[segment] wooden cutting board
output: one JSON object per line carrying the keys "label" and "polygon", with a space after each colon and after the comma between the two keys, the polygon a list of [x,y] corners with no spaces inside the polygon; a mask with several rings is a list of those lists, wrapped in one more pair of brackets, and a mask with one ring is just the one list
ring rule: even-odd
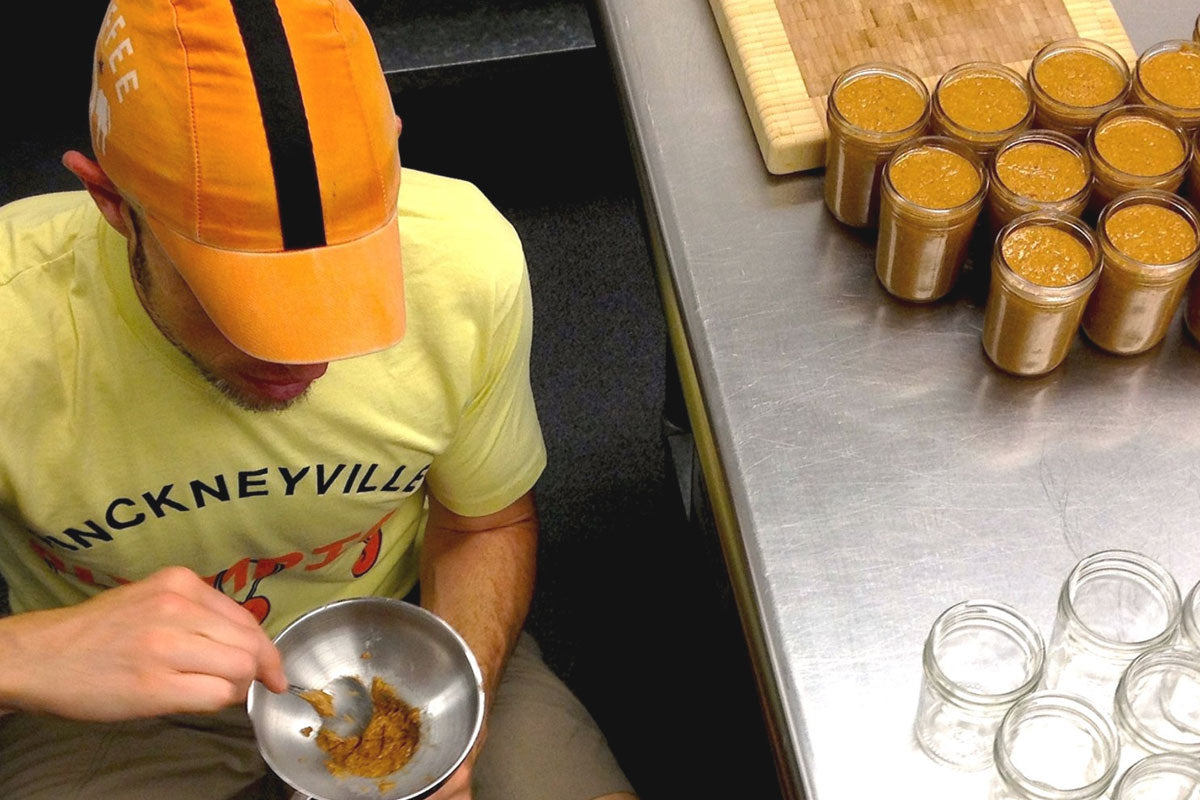
{"label": "wooden cutting board", "polygon": [[1105,42],[1124,56],[1132,66],[1137,57],[1110,0],[710,0],[768,170],[778,175],[823,166],[827,96],[834,79],[846,68],[869,61],[885,61],[905,66],[924,77],[931,87],[947,69],[971,60],[1004,62],[1024,75],[1034,54],[1049,41],[1076,36]]}

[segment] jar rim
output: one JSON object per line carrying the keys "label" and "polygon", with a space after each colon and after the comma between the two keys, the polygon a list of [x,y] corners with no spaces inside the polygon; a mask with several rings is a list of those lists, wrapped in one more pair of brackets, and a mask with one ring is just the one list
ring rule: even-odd
{"label": "jar rim", "polygon": [[[923,130],[927,125],[930,112],[930,95],[927,85],[916,73],[901,66],[885,62],[866,62],[846,70],[837,77],[830,88],[827,105],[828,114],[835,115],[839,123],[844,125],[853,131],[856,136],[883,141],[894,139],[905,139]],[[876,131],[856,125],[846,117],[836,103],[836,94],[839,89],[854,80],[870,74],[888,75],[904,81],[917,90],[924,102],[924,110],[918,119],[910,125],[894,131]]]}
{"label": "jar rim", "polygon": [[[1171,176],[1177,172],[1181,174],[1187,170],[1193,153],[1192,139],[1174,118],[1160,108],[1139,104],[1130,104],[1116,107],[1102,115],[1088,132],[1087,141],[1089,154],[1092,159],[1123,178],[1141,180]],[[1135,116],[1148,117],[1170,129],[1183,144],[1183,155],[1179,164],[1166,172],[1148,176],[1129,173],[1112,164],[1100,151],[1096,144],[1096,133],[1112,119],[1124,116]]]}
{"label": "jar rim", "polygon": [[[945,72],[937,82],[931,96],[931,106],[938,111],[953,130],[1000,142],[1028,127],[1036,111],[1033,95],[1025,78],[1011,68],[998,62],[974,61],[960,64]],[[1020,89],[1026,98],[1027,108],[1021,119],[1013,125],[999,130],[980,130],[968,127],[956,121],[945,111],[941,101],[941,89],[970,72],[982,72],[1002,77]]]}
{"label": "jar rim", "polygon": [[[1053,210],[1038,210],[1019,216],[1003,227],[997,235],[993,261],[1007,280],[1016,285],[1015,287],[1032,299],[1067,301],[1077,296],[1083,284],[1094,283],[1099,279],[1101,256],[1098,240],[1088,226],[1075,216]],[[1002,244],[1006,237],[1019,228],[1038,224],[1048,225],[1060,229],[1067,229],[1087,247],[1092,261],[1092,266],[1087,275],[1074,283],[1063,286],[1047,286],[1033,282],[1015,271],[1004,256]]]}
{"label": "jar rim", "polygon": [[1200,686],[1200,654],[1189,650],[1169,645],[1150,649],[1134,660],[1126,669],[1118,683],[1114,705],[1114,718],[1126,733],[1146,749],[1156,752],[1181,752],[1200,756],[1200,733],[1194,742],[1183,742],[1166,738],[1157,732],[1142,724],[1136,715],[1129,695],[1132,683],[1145,675],[1170,667],[1181,668],[1191,672]]}
{"label": "jar rim", "polygon": [[[1106,550],[1089,555],[1079,561],[1064,582],[1059,599],[1059,609],[1078,629],[1081,634],[1091,642],[1122,653],[1138,653],[1166,642],[1173,636],[1178,626],[1181,610],[1181,601],[1177,583],[1167,570],[1156,561],[1137,552],[1122,550]],[[1086,624],[1075,609],[1072,598],[1075,590],[1083,580],[1098,573],[1097,567],[1106,566],[1105,562],[1111,562],[1107,567],[1137,574],[1153,583],[1167,605],[1168,617],[1167,624],[1161,632],[1147,639],[1133,642],[1117,641],[1102,635]]]}
{"label": "jar rim", "polygon": [[1186,635],[1194,647],[1200,648],[1200,581],[1190,591],[1184,602],[1182,614],[1182,626]]}
{"label": "jar rim", "polygon": [[[1096,234],[1106,255],[1110,249],[1125,260],[1151,270],[1165,281],[1171,280],[1178,271],[1194,267],[1200,256],[1200,217],[1192,205],[1176,194],[1159,189],[1146,189],[1125,193],[1110,202],[1102,209],[1096,224]],[[1191,227],[1195,240],[1193,248],[1186,257],[1168,264],[1151,264],[1139,261],[1118,248],[1110,239],[1107,228],[1108,221],[1114,214],[1127,207],[1142,204],[1151,204],[1170,209],[1184,218]]]}
{"label": "jar rim", "polygon": [[[1020,700],[1007,712],[998,729],[994,745],[994,761],[1001,779],[1035,800],[1092,800],[1100,795],[1109,787],[1118,769],[1119,754],[1116,731],[1112,722],[1091,703],[1079,696],[1048,690],[1042,690],[1031,694]],[[1004,745],[1023,718],[1047,710],[1054,710],[1072,717],[1090,729],[1103,748],[1107,766],[1099,778],[1083,786],[1061,789],[1030,778],[1019,771]]]}
{"label": "jar rim", "polygon": [[[1101,109],[1114,104],[1118,107],[1128,93],[1132,76],[1128,63],[1114,48],[1100,41],[1078,37],[1054,40],[1043,46],[1033,57],[1027,75],[1027,79],[1031,89],[1041,92],[1050,103],[1063,109],[1093,110]],[[1086,51],[1097,54],[1117,69],[1123,79],[1123,88],[1111,100],[1092,105],[1078,105],[1065,102],[1056,98],[1046,91],[1036,76],[1036,67],[1056,54],[1073,51]]]}
{"label": "jar rim", "polygon": [[1189,777],[1200,783],[1200,763],[1192,756],[1175,752],[1152,754],[1134,763],[1117,782],[1113,795],[1114,800],[1121,800],[1123,791],[1145,775],[1150,774],[1170,773]]}
{"label": "jar rim", "polygon": [[[923,664],[926,676],[954,701],[966,706],[991,707],[1006,705],[1029,693],[1040,681],[1044,672],[1045,656],[1044,640],[1037,628],[1025,615],[1006,603],[983,599],[975,599],[957,603],[944,610],[932,625],[923,649]],[[1020,685],[1006,692],[992,693],[981,692],[956,682],[945,673],[935,653],[937,641],[956,622],[987,619],[997,624],[1022,643],[1032,656],[1028,677]]]}
{"label": "jar rim", "polygon": [[1185,50],[1193,51],[1196,55],[1200,56],[1200,44],[1192,40],[1178,39],[1173,39],[1160,42],[1146,49],[1139,57],[1135,65],[1133,73],[1133,81],[1138,85],[1163,108],[1193,116],[1200,112],[1200,105],[1194,106],[1177,106],[1162,99],[1150,92],[1141,79],[1141,72],[1143,64],[1155,57],[1167,52],[1177,52]]}
{"label": "jar rim", "polygon": [[[989,161],[989,174],[992,180],[992,186],[999,191],[1005,191],[1017,198],[1042,205],[1049,209],[1059,205],[1067,207],[1079,201],[1091,191],[1093,174],[1090,157],[1084,147],[1076,140],[1058,131],[1046,129],[1032,129],[1017,134],[1004,142]],[[1038,143],[1051,144],[1066,150],[1079,158],[1084,167],[1085,173],[1084,185],[1074,194],[1057,201],[1037,201],[1017,193],[999,177],[999,163],[1001,156],[1018,146],[1029,143]]]}
{"label": "jar rim", "polygon": [[[974,206],[981,205],[989,189],[989,178],[982,160],[970,147],[958,140],[949,137],[932,135],[918,137],[903,143],[890,156],[882,171],[882,187],[904,210],[916,210],[918,213],[940,217],[954,217],[968,211]],[[964,158],[973,166],[980,180],[980,184],[977,190],[969,199],[958,205],[941,209],[929,208],[913,201],[903,195],[895,186],[891,177],[891,167],[902,155],[922,147],[946,150]]]}

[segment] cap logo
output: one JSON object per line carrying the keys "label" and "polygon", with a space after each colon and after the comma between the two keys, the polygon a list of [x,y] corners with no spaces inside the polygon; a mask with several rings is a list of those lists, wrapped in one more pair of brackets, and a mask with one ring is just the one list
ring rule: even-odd
{"label": "cap logo", "polygon": [[111,2],[102,23],[96,49],[96,59],[93,65],[93,89],[89,104],[89,111],[95,130],[94,142],[98,151],[102,156],[106,151],[107,140],[112,128],[112,108],[107,94],[101,86],[101,78],[106,72],[114,76],[112,86],[117,102],[123,103],[128,94],[140,88],[137,70],[124,62],[135,54],[132,39],[129,35],[122,36],[126,27],[126,21],[120,13],[117,2]]}
{"label": "cap logo", "polygon": [[280,14],[274,0],[230,0],[245,49],[260,108],[274,180],[284,250],[303,249],[326,245],[326,238],[320,189],[312,140],[294,62]]}

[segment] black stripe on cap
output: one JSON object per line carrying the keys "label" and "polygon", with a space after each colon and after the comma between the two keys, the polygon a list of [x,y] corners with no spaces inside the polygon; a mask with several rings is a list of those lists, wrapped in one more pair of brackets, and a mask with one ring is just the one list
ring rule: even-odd
{"label": "black stripe on cap", "polygon": [[245,48],[260,107],[274,178],[284,249],[293,250],[326,245],[326,240],[320,190],[312,142],[295,66],[281,18],[274,0],[230,0]]}

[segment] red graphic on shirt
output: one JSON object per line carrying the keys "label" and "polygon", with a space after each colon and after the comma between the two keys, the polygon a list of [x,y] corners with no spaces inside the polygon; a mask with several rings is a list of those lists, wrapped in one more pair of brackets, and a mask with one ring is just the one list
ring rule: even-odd
{"label": "red graphic on shirt", "polygon": [[[305,552],[297,550],[281,556],[266,558],[244,558],[211,576],[203,577],[205,581],[249,610],[261,624],[271,612],[272,604],[268,596],[261,591],[261,585],[267,578],[302,566],[305,572],[324,569],[342,556],[351,545],[362,542],[362,549],[350,568],[351,576],[359,579],[376,565],[382,550],[383,526],[395,512],[391,512],[366,531],[358,532]],[[89,568],[70,563],[32,537],[28,542],[35,553],[55,573],[70,576],[89,586],[109,588],[131,582],[123,578],[111,575],[98,576]]]}
{"label": "red graphic on shirt", "polygon": [[362,576],[374,566],[378,559],[382,544],[382,521],[370,530],[364,544],[362,552],[352,567],[352,574],[357,578]]}

